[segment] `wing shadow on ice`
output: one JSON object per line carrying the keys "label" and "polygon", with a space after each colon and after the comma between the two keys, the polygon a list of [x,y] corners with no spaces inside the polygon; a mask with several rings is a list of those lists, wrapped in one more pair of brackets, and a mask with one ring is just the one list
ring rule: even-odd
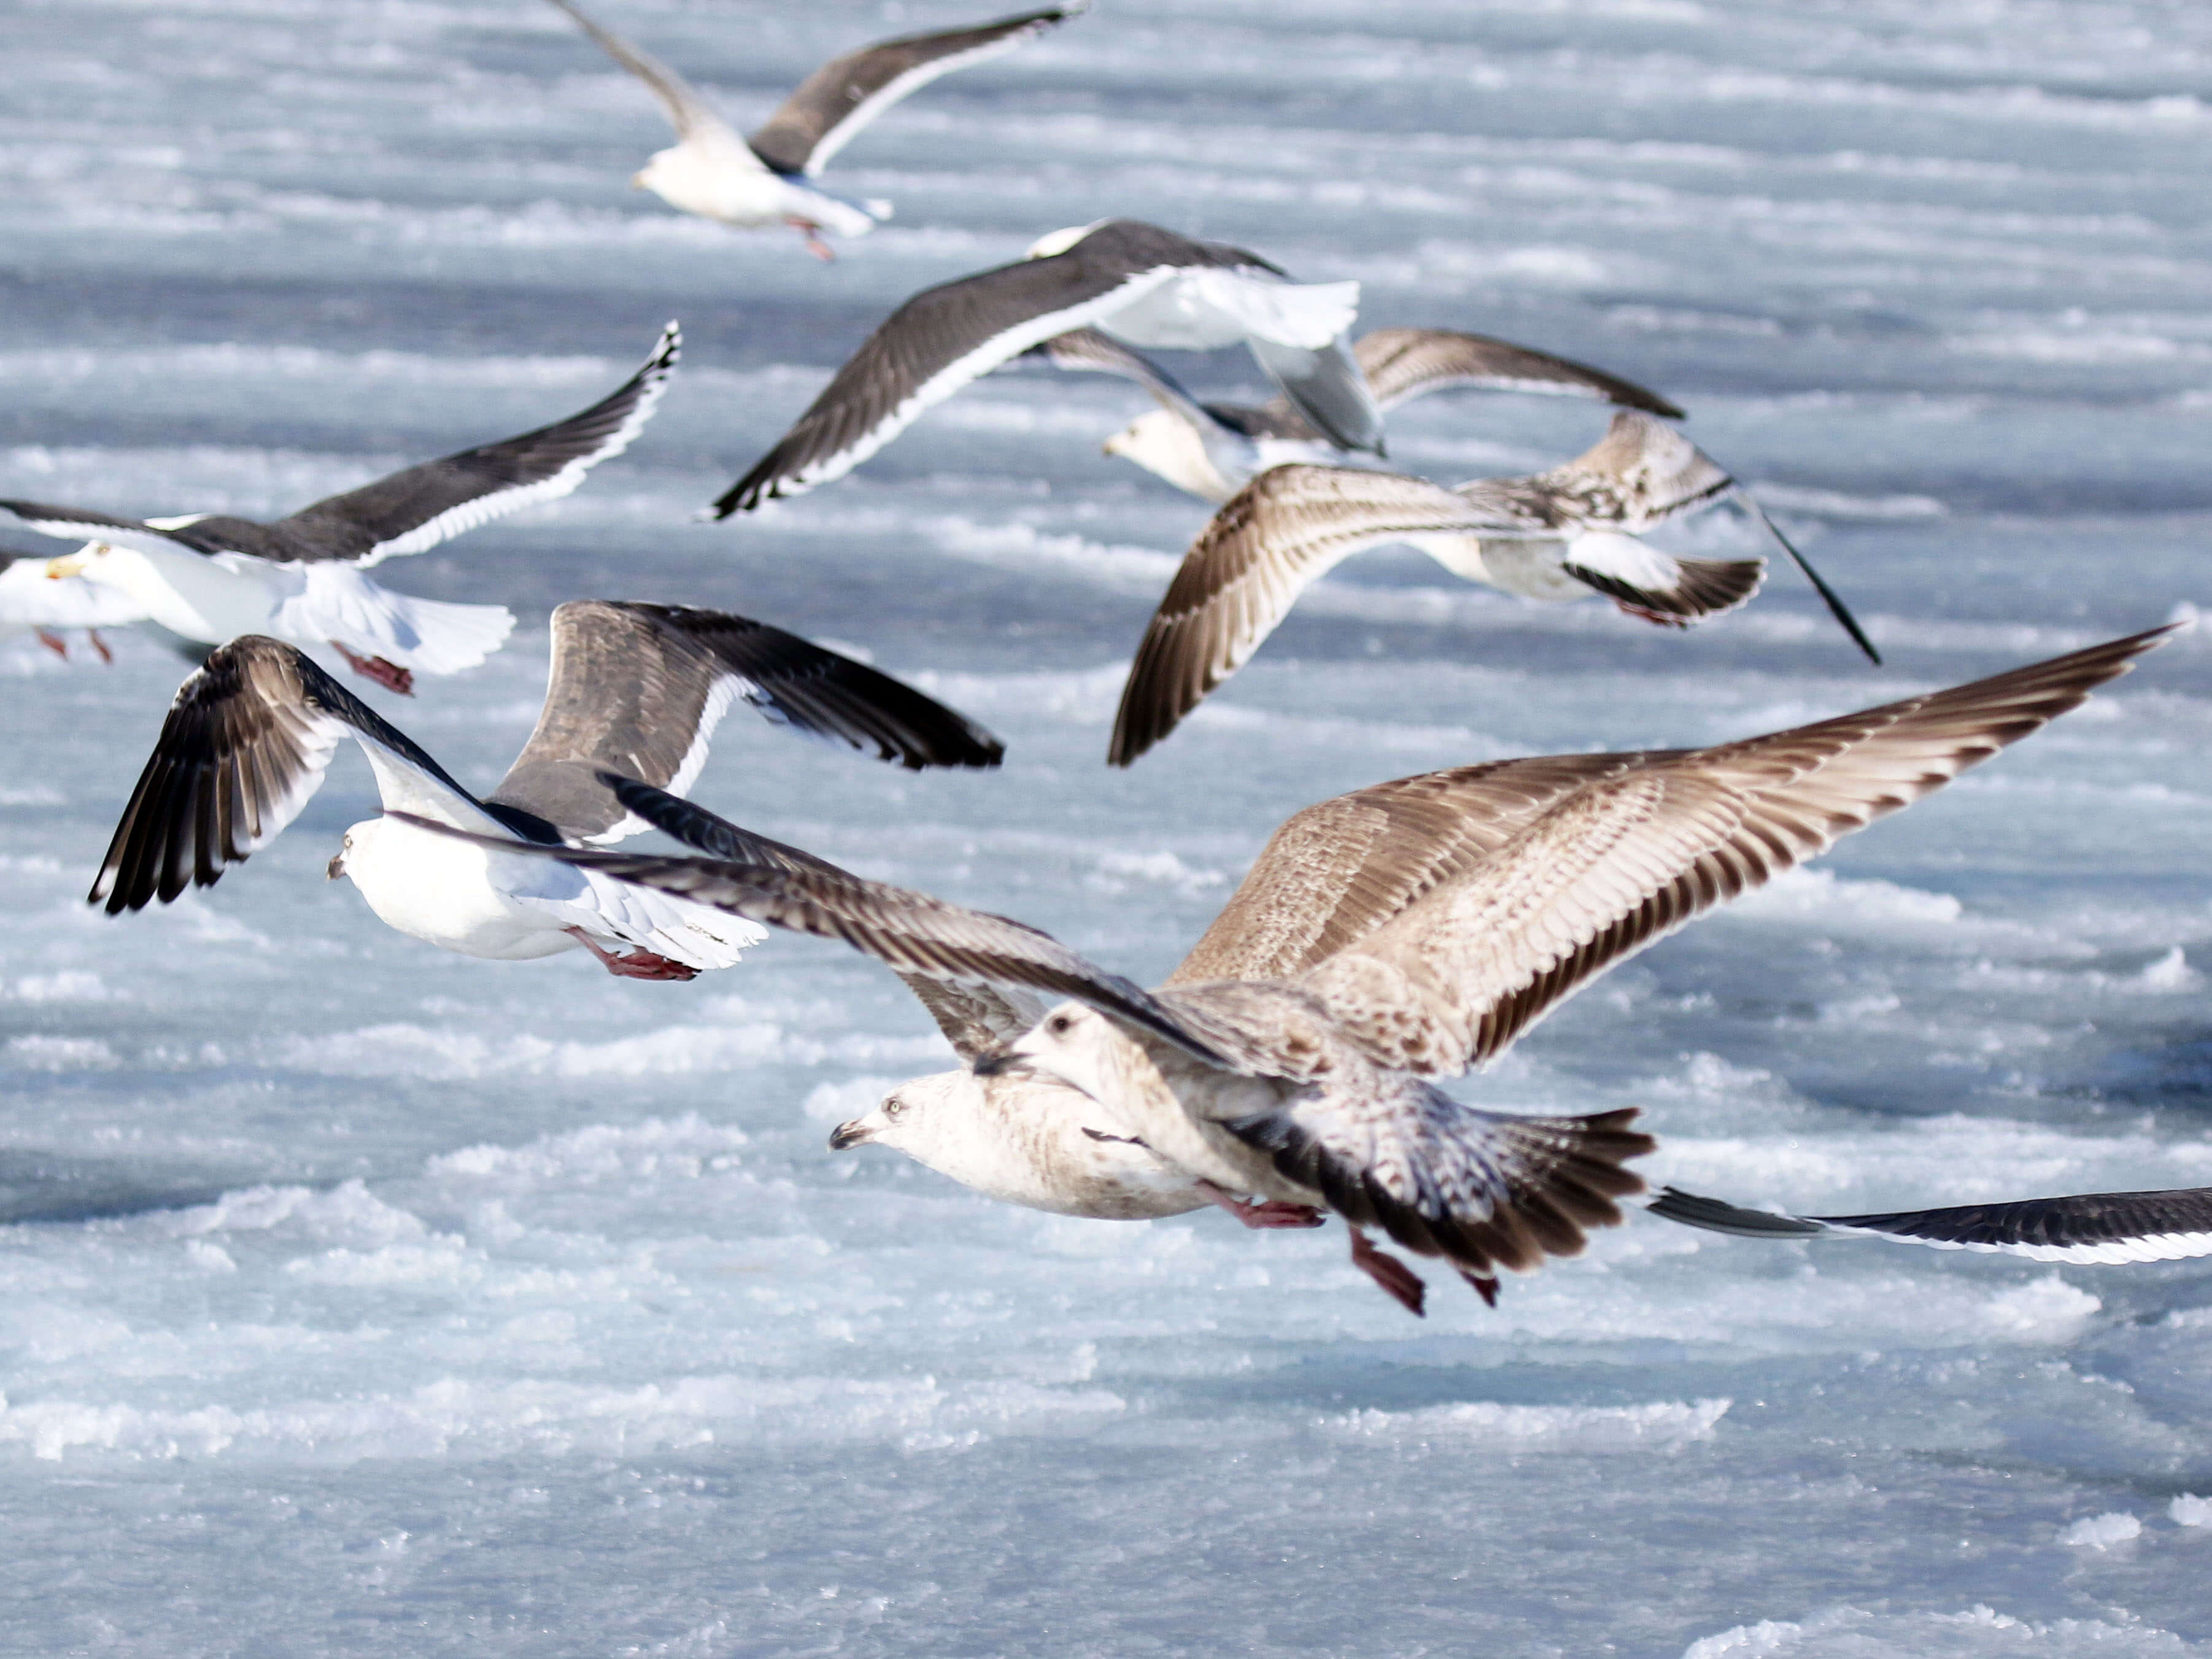
{"label": "wing shadow on ice", "polygon": [[0,1152],[0,1225],[75,1224],[124,1218],[214,1203],[225,1193],[264,1178],[266,1173],[180,1171],[167,1176],[118,1163],[33,1152]]}

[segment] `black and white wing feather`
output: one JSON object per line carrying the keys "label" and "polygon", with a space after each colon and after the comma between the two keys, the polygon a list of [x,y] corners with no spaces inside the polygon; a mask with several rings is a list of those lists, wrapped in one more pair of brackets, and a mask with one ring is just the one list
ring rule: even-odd
{"label": "black and white wing feather", "polygon": [[1011,52],[1081,12],[1083,5],[1072,5],[1034,11],[976,26],[884,40],[831,61],[815,70],[746,142],[768,167],[781,173],[816,177],[853,137],[888,108],[942,76]]}
{"label": "black and white wing feather", "polygon": [[760,168],[764,165],[725,119],[678,74],[642,49],[602,27],[568,0],[550,0],[552,3],[569,16],[611,60],[641,81],[661,104],[681,143],[707,146],[738,165]]}
{"label": "black and white wing feather", "polygon": [[2004,1254],[2048,1262],[2116,1265],[2212,1256],[2212,1188],[2087,1194],[1874,1214],[1803,1217],[1745,1208],[1669,1187],[1647,1206],[1652,1213],[1687,1226],[1755,1238],[1878,1237],[1943,1249]]}
{"label": "black and white wing feather", "polygon": [[1087,327],[1060,335],[1030,349],[1024,356],[1036,356],[1064,371],[1111,374],[1143,387],[1164,410],[1200,429],[1218,418],[1158,364],[1096,328]]}
{"label": "black and white wing feather", "polygon": [[119,821],[88,899],[112,915],[176,899],[190,885],[208,886],[274,839],[299,813],[319,787],[340,741],[355,737],[369,751],[387,797],[475,821],[482,817],[472,797],[422,750],[289,644],[249,634],[217,648],[179,690],[152,753]]}
{"label": "black and white wing feather", "polygon": [[1595,398],[1672,419],[1682,418],[1685,411],[1659,394],[1600,369],[1489,337],[1441,329],[1395,327],[1374,330],[1356,340],[1352,349],[1377,404],[1386,410],[1412,398],[1448,389],[1466,388]]}
{"label": "black and white wing feather", "polygon": [[296,560],[342,560],[366,568],[388,557],[418,553],[483,523],[573,492],[593,466],[623,453],[648,422],[666,390],[682,349],[680,330],[672,320],[639,370],[612,394],[574,416],[523,434],[404,469],[368,485],[315,503],[267,527],[289,544],[288,557]]}
{"label": "black and white wing feather", "polygon": [[546,703],[532,736],[489,801],[535,816],[571,838],[615,839],[643,827],[598,779],[602,769],[679,793],[696,781],[716,725],[740,696],[773,721],[908,767],[996,765],[1004,754],[999,739],[963,716],[888,675],[784,630],[743,617],[690,607],[594,600],[564,604],[553,614],[553,655]]}

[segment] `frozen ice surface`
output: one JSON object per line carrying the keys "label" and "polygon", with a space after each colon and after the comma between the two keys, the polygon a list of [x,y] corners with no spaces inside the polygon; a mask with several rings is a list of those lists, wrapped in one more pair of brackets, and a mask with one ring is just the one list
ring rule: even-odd
{"label": "frozen ice surface", "polygon": [[[1002,776],[905,776],[731,720],[700,792],[718,810],[866,870],[1033,920],[1132,974],[1164,972],[1290,810],[1380,777],[1520,752],[1721,740],[1985,672],[2210,605],[2212,13],[2196,6],[1117,0],[1019,55],[938,83],[847,150],[832,179],[899,213],[836,264],[674,215],[623,182],[665,132],[652,104],[549,6],[0,0],[11,58],[0,106],[0,492],[141,512],[284,510],[382,469],[564,414],[621,378],[671,314],[686,325],[687,364],[653,428],[571,500],[382,572],[404,589],[525,612],[503,655],[385,709],[473,784],[496,778],[535,717],[550,605],[586,593],[714,603],[863,647],[1009,738]],[[690,986],[615,982],[580,957],[500,966],[445,956],[382,928],[322,864],[373,797],[351,755],[287,836],[207,895],[118,921],[80,900],[181,668],[129,637],[112,671],[6,647],[0,822],[0,1650],[151,1655],[1685,1655],[1702,1659],[2131,1659],[2212,1653],[2212,1270],[2061,1268],[1868,1244],[1771,1247],[1636,1222],[1483,1307],[1447,1285],[1416,1324],[1347,1267],[1339,1232],[1247,1234],[1218,1215],[1122,1226],[997,1209],[888,1154],[828,1152],[825,1127],[945,1052],[895,981],[840,951],[784,938]],[[1761,487],[1890,653],[1870,672],[1785,569],[1747,611],[1687,635],[1451,586],[1416,555],[1374,555],[1315,591],[1250,667],[1128,775],[1100,765],[1123,661],[1202,511],[1097,451],[1139,405],[1123,386],[1024,372],[977,386],[836,487],[726,526],[692,523],[898,297],[1114,212],[1249,244],[1312,279],[1361,278],[1370,322],[1471,326],[1605,364],[1680,398],[1699,443]],[[1483,1100],[1557,1110],[1645,1107],[1665,1179],[1814,1212],[2212,1182],[2212,635],[2200,633],[1984,772],[1613,975],[1468,1089]],[[831,50],[990,8],[600,0],[599,9],[750,120]],[[1445,477],[1547,465],[1602,428],[1593,406],[1456,398],[1394,418],[1393,454]],[[1209,392],[1253,389],[1230,354],[1182,368]],[[2118,1514],[2141,1535],[2103,1550],[2061,1541]]]}

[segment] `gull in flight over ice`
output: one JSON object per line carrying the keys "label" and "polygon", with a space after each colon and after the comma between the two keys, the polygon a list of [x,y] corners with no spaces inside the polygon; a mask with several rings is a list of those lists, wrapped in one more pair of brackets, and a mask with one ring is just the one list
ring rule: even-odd
{"label": "gull in flight over ice", "polygon": [[[351,826],[328,874],[350,878],[374,913],[395,929],[459,954],[502,960],[530,959],[584,946],[617,977],[684,980],[734,963],[763,931],[718,911],[580,871],[509,855],[505,848],[618,840],[645,827],[600,781],[602,773],[684,788],[698,777],[720,718],[740,696],[772,722],[911,767],[997,765],[1003,745],[965,717],[876,670],[767,624],[713,611],[626,602],[578,601],[555,610],[547,697],[536,728],[502,781],[479,800],[430,756],[289,644],[251,635],[217,649],[179,690],[88,895],[113,915],[208,884],[276,838],[317,790],[342,738],[357,740],[371,764],[386,815]],[[403,812],[486,834],[483,848],[424,834],[390,814]]]}
{"label": "gull in flight over ice", "polygon": [[678,137],[677,145],[654,154],[632,181],[681,210],[744,229],[786,224],[802,232],[808,250],[826,261],[836,256],[820,233],[851,237],[864,235],[890,212],[888,204],[856,204],[825,191],[813,183],[833,157],[859,132],[896,102],[944,75],[1009,52],[1083,11],[1083,3],[1045,9],[970,27],[883,40],[816,69],[750,137],[742,137],[687,82],[656,58],[597,23],[569,0],[554,0],[617,65],[639,78],[661,104]]}
{"label": "gull in flight over ice", "polygon": [[248,633],[267,634],[305,647],[332,647],[356,672],[398,693],[411,694],[414,673],[450,674],[477,665],[504,642],[514,623],[506,607],[431,602],[386,589],[363,574],[388,557],[420,553],[483,523],[573,492],[594,465],[622,453],[643,428],[664,394],[680,352],[680,332],[672,321],[639,371],[605,399],[550,426],[407,468],[266,524],[228,515],[197,514],[141,520],[22,500],[0,500],[0,510],[45,535],[94,538],[75,555],[49,562],[50,576],[78,576],[121,592],[143,607],[140,614],[180,640],[212,647]]}
{"label": "gull in flight over ice", "polygon": [[[1149,624],[1131,666],[1109,746],[1109,764],[1126,767],[1164,738],[1212,691],[1249,660],[1311,585],[1351,556],[1395,541],[1415,545],[1455,575],[1531,599],[1568,600],[1601,593],[1632,617],[1679,628],[1734,609],[1748,600],[1762,583],[1765,561],[1676,557],[1642,539],[1640,532],[1742,495],[1736,481],[1671,426],[1638,411],[1620,410],[1600,444],[1565,465],[1528,477],[1478,480],[1449,489],[1417,477],[1359,468],[1290,464],[1263,471],[1221,507],[1192,544]],[[1881,659],[1843,603],[1801,557],[1797,562],[1854,640],[1875,662]]]}
{"label": "gull in flight over ice", "polygon": [[[1261,405],[1201,403],[1158,365],[1092,327],[1048,339],[1029,352],[1066,371],[1114,374],[1142,386],[1159,405],[1105,441],[1104,452],[1129,460],[1186,492],[1218,506],[1267,467],[1294,462],[1335,465],[1346,455],[1282,396]],[[1431,392],[1459,388],[1585,397],[1676,420],[1684,411],[1656,393],[1601,370],[1492,337],[1441,329],[1394,327],[1372,331],[1352,343],[1353,357],[1380,412]]]}
{"label": "gull in flight over ice", "polygon": [[[1498,1274],[1576,1253],[1644,1183],[1622,1165],[1654,1147],[1628,1109],[1577,1116],[1516,1117],[1463,1104],[1434,1085],[1498,1056],[1566,995],[1700,913],[1825,850],[1842,836],[1919,799],[2083,701],[2172,630],[2164,628],[1980,681],[1778,733],[1701,750],[1552,757],[1493,763],[1382,784],[1304,810],[1280,828],[1211,927],[1162,989],[1150,993],[1024,924],[823,867],[744,858],[688,858],[539,846],[532,853],[764,924],[841,940],[900,971],[972,1065],[969,1072],[902,1085],[872,1115],[840,1127],[834,1146],[881,1139],[987,1193],[1066,1212],[1125,1218],[1242,1202],[1261,1226],[1308,1224],[1307,1209],[1333,1209],[1352,1226],[1354,1262],[1417,1312],[1419,1285],[1360,1230],[1376,1225],[1416,1254],[1445,1257],[1489,1299]],[[659,793],[609,778],[625,805],[681,837],[686,823]]]}
{"label": "gull in flight over ice", "polygon": [[1135,345],[1201,350],[1244,343],[1299,413],[1342,450],[1382,453],[1382,415],[1345,337],[1358,313],[1358,283],[1297,283],[1260,255],[1224,245],[1198,241],[1140,221],[1109,220],[1053,233],[1033,245],[1023,259],[923,290],[897,308],[847,362],[775,447],[714,503],[719,518],[836,480],[884,447],[927,410],[1041,342],[1089,325]]}
{"label": "gull in flight over ice", "polygon": [[53,573],[52,559],[0,549],[0,636],[28,631],[60,659],[69,658],[65,630],[82,629],[93,650],[105,661],[112,661],[112,654],[98,630],[140,622],[147,615],[143,607],[127,594],[80,576]]}
{"label": "gull in flight over ice", "polygon": [[1910,1211],[1810,1218],[1745,1208],[1668,1186],[1646,1207],[1650,1212],[1697,1228],[1760,1239],[1881,1238],[1946,1249],[2005,1254],[2045,1262],[2116,1265],[2212,1256],[2212,1188],[2085,1194]]}

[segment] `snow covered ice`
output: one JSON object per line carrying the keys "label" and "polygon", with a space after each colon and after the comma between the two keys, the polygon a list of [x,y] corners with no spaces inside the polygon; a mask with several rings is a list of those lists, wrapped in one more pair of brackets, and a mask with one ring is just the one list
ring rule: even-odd
{"label": "snow covered ice", "polygon": [[[839,157],[837,187],[899,214],[824,269],[786,235],[741,235],[676,215],[623,182],[665,131],[652,102],[550,6],[2,0],[12,70],[0,103],[0,493],[141,513],[269,512],[578,407],[678,316],[688,357],[656,425],[570,499],[384,570],[404,590],[525,615],[506,652],[410,702],[366,694],[475,787],[498,776],[537,713],[550,605],[584,594],[714,604],[866,652],[1006,736],[1004,775],[904,775],[732,720],[696,793],[718,811],[879,876],[1026,918],[1139,978],[1165,972],[1291,810],[1378,778],[1521,752],[1716,742],[1972,678],[2209,606],[2212,18],[2198,7],[1619,0],[1566,6],[1125,0],[902,106]],[[889,1153],[827,1152],[827,1129],[946,1051],[896,980],[846,952],[783,936],[691,986],[617,982],[582,958],[490,965],[390,933],[322,865],[374,796],[352,755],[283,838],[206,895],[115,921],[81,901],[182,667],[128,635],[111,670],[0,643],[0,1650],[28,1654],[1620,1655],[1860,1659],[2212,1655],[2212,1273],[2203,1262],[2100,1271],[1859,1244],[1762,1245],[1636,1220],[1482,1306],[1444,1284],[1416,1323],[1349,1267],[1337,1232],[1248,1234],[1219,1215],[1114,1225],[998,1208]],[[2201,629],[1985,770],[1610,975],[1468,1091],[1547,1112],[1644,1106],[1659,1179],[1807,1212],[2212,1182],[2212,631]],[[1752,484],[1867,621],[1889,665],[1871,671],[1786,568],[1745,611],[1679,636],[1593,605],[1542,609],[1447,582],[1411,551],[1369,556],[1316,589],[1239,678],[1127,775],[1101,764],[1123,663],[1203,510],[1097,449],[1138,408],[1126,386],[1031,371],[984,380],[838,484],[726,526],[692,523],[899,298],[1109,213],[1255,247],[1309,281],[1361,280],[1366,323],[1465,326],[1595,362],[1679,398],[1697,442]],[[601,0],[600,12],[749,120],[837,49],[990,13],[976,4],[748,6]],[[1446,478],[1549,465],[1603,429],[1595,405],[1449,396],[1397,413],[1393,460]],[[1256,392],[1241,356],[1174,365],[1211,394]],[[1756,550],[1717,521],[1694,544]]]}

